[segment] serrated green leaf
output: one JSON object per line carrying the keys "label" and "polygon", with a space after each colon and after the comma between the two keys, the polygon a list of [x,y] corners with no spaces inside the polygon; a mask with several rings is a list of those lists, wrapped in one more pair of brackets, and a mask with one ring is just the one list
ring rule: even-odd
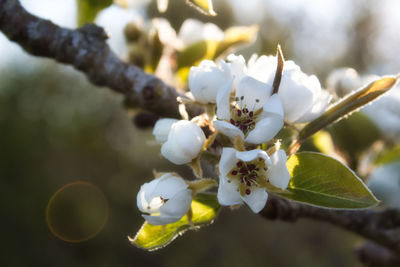
{"label": "serrated green leaf", "polygon": [[212,0],[186,0],[186,3],[190,6],[194,8],[200,12],[206,15],[212,16],[216,16],[218,14],[214,11],[213,7],[213,3]]}
{"label": "serrated green leaf", "polygon": [[93,23],[98,13],[103,9],[107,7],[113,3],[113,0],[76,0],[77,2],[77,10],[78,26],[81,26],[86,23]]}
{"label": "serrated green leaf", "polygon": [[311,122],[305,127],[301,131],[299,134],[299,142],[301,142],[309,137],[318,131],[335,122],[349,115],[363,106],[369,103],[378,97],[392,88],[396,83],[399,77],[384,77],[375,81],[347,96],[339,101],[331,107],[319,117]]}
{"label": "serrated green leaf", "polygon": [[311,152],[304,152],[293,155],[287,160],[287,165],[291,178],[288,188],[288,192],[280,193],[280,196],[293,200],[321,207],[339,209],[358,209],[367,208],[377,205],[378,201],[367,187],[357,175],[347,167],[340,162],[333,158],[322,154]]}
{"label": "serrated green leaf", "polygon": [[171,242],[177,237],[188,230],[198,229],[201,226],[211,224],[215,218],[220,208],[220,206],[215,195],[204,193],[196,195],[191,205],[192,211],[192,225],[188,225],[188,217],[185,215],[180,221],[167,225],[155,226],[148,224],[146,221],[133,239],[129,238],[131,243],[137,247],[151,251],[167,246]]}

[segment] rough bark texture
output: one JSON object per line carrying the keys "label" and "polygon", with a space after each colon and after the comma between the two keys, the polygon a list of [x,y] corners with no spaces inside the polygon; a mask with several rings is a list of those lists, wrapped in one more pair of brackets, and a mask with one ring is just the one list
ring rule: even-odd
{"label": "rough bark texture", "polygon": [[60,27],[47,20],[39,18],[26,12],[18,0],[0,0],[0,30],[11,40],[17,43],[32,55],[51,58],[63,63],[68,64],[85,73],[92,83],[99,86],[106,86],[117,92],[124,94],[126,98],[125,105],[133,107],[141,107],[147,110],[166,117],[179,117],[178,106],[176,100],[178,93],[155,76],[144,73],[141,69],[120,60],[110,49],[105,41],[108,37],[103,29],[93,24],[87,24],[77,30],[73,30]]}

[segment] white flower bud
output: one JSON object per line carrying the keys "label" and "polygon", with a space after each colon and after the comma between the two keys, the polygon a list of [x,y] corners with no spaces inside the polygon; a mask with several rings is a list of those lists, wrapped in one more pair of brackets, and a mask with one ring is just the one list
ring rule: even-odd
{"label": "white flower bud", "polygon": [[192,192],[186,183],[182,178],[170,173],[166,173],[150,182],[142,185],[137,196],[137,205],[140,211],[150,215],[142,215],[151,225],[162,225],[172,223],[180,220],[188,211],[190,207],[192,199]]}
{"label": "white flower bud", "polygon": [[171,128],[174,123],[179,122],[177,121],[179,120],[166,118],[167,119],[159,119],[156,123],[152,132],[155,137],[157,142],[160,143],[164,143],[168,140],[168,136]]}
{"label": "white flower bud", "polygon": [[352,68],[340,68],[332,71],[329,75],[326,82],[328,90],[335,93],[337,96],[342,97],[348,94],[357,89],[358,89],[360,77],[358,75],[357,71]]}
{"label": "white flower bud", "polygon": [[168,136],[168,140],[162,145],[161,152],[164,157],[169,160],[175,164],[180,165],[184,164],[189,163],[196,158],[202,149],[205,143],[205,136],[203,132],[200,127],[196,124],[192,122],[184,120],[180,120],[179,122],[173,123],[170,131]]}
{"label": "white flower bud", "polygon": [[222,68],[218,67],[213,61],[207,60],[203,60],[198,67],[195,66],[191,67],[189,75],[189,88],[193,96],[198,102],[206,104],[211,103],[216,103],[216,97],[219,89],[229,82],[231,80],[230,73],[229,69],[225,62],[221,61],[220,63]]}

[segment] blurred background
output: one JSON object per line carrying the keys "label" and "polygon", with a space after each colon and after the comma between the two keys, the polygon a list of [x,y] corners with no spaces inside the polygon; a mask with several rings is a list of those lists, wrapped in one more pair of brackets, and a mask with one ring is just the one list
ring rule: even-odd
{"label": "blurred background", "polygon": [[[177,171],[176,167],[160,157],[160,147],[155,142],[150,129],[137,129],[132,122],[131,112],[123,108],[123,99],[106,88],[98,88],[90,84],[84,75],[67,66],[57,64],[53,60],[31,57],[0,33],[0,192],[2,243],[0,262],[2,266],[240,266],[360,266],[352,252],[355,245],[362,242],[361,238],[326,224],[303,220],[293,224],[264,220],[245,208],[232,211],[224,208],[213,225],[186,234],[164,249],[154,252],[143,251],[129,244],[127,237],[136,233],[143,221],[136,207],[136,195],[141,184],[152,178],[152,170],[165,171]],[[190,8],[181,0],[171,0],[167,12],[160,15],[154,2],[144,1],[128,11],[113,5],[98,14],[96,21],[110,32],[110,46],[124,59],[128,54],[123,33],[124,26],[131,20],[166,17],[177,31],[184,20],[190,17],[215,23],[222,29],[235,25],[259,24],[259,36],[255,42],[239,51],[247,58],[253,53],[274,54],[277,43],[281,44],[286,58],[294,60],[306,73],[318,75],[323,86],[331,69],[348,66],[364,74],[397,74],[400,69],[399,39],[400,21],[400,2],[393,0],[372,1],[352,0],[300,1],[256,0],[248,1],[234,0],[214,1],[217,17],[207,17]],[[76,28],[77,14],[76,0],[22,0],[22,5],[31,12],[65,27]],[[182,176],[191,177],[191,170],[183,167],[177,170]]]}

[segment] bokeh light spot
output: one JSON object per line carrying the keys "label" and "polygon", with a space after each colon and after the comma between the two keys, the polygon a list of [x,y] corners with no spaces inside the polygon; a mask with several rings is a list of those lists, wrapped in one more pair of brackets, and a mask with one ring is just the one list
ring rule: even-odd
{"label": "bokeh light spot", "polygon": [[49,229],[57,238],[69,242],[77,243],[86,241],[96,236],[103,228],[108,218],[108,203],[104,195],[100,189],[91,183],[79,181],[65,185],[55,192],[49,201],[46,210],[46,219]]}

